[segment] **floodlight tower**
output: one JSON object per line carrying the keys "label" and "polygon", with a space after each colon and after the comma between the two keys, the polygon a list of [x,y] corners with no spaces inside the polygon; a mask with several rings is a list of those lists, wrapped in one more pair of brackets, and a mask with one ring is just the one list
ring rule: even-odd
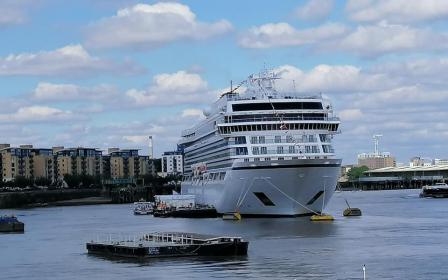
{"label": "floodlight tower", "polygon": [[382,134],[375,134],[374,136],[373,134],[374,146],[374,152],[375,156],[379,156],[379,138],[383,136]]}

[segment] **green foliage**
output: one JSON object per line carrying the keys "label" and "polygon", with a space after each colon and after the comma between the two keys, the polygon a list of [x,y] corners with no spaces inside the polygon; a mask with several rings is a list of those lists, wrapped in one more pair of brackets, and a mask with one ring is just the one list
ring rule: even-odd
{"label": "green foliage", "polygon": [[154,167],[156,172],[161,172],[161,160],[159,157],[158,159],[154,159],[153,161]]}
{"label": "green foliage", "polygon": [[70,188],[77,188],[95,186],[101,185],[101,180],[100,176],[84,175],[76,175],[64,174],[64,179],[67,184]]}
{"label": "green foliage", "polygon": [[362,177],[364,172],[368,170],[368,167],[366,166],[361,166],[359,167],[354,167],[350,169],[347,173],[347,175],[349,179],[349,181],[354,181],[359,179],[359,177]]}
{"label": "green foliage", "polygon": [[21,188],[28,187],[26,186],[31,186],[33,185],[33,181],[30,179],[25,178],[27,177],[21,176],[16,176],[14,180],[14,186]]}

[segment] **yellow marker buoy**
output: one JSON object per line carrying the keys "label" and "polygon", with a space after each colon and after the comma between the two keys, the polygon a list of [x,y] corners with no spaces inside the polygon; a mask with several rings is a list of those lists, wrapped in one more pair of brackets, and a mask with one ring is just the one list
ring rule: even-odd
{"label": "yellow marker buoy", "polygon": [[223,220],[241,220],[241,216],[239,212],[234,212],[232,213],[224,213],[222,217]]}
{"label": "yellow marker buoy", "polygon": [[311,221],[333,221],[334,219],[334,217],[328,214],[319,214],[315,215],[312,215],[310,218]]}

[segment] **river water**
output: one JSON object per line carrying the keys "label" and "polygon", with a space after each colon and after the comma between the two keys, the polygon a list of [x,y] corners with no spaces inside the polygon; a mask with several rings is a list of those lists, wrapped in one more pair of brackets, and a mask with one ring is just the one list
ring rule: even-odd
{"label": "river water", "polygon": [[[0,210],[0,214],[15,214],[27,225],[25,234],[0,234],[0,279],[109,279],[207,279],[214,278],[237,279],[362,279],[362,265],[366,264],[367,279],[448,279],[448,200],[418,198],[418,190],[402,190],[397,191],[347,192],[336,193],[327,208],[327,212],[332,214],[336,220],[332,222],[311,222],[306,218],[248,218],[241,221],[225,221],[218,219],[154,218],[150,216],[133,216],[131,205],[105,205],[41,208],[21,210]],[[180,231],[215,234],[238,235],[250,241],[248,256],[224,258],[186,258],[151,260],[146,262],[118,261],[91,256],[86,253],[85,244],[88,240],[107,237],[110,233],[125,236],[154,231]],[[364,213],[362,217],[344,218],[341,211],[346,208],[345,199],[354,207],[360,207]]]}

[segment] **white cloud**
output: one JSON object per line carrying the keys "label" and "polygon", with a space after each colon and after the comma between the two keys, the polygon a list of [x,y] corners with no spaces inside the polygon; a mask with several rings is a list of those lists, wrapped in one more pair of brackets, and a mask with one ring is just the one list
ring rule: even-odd
{"label": "white cloud", "polygon": [[338,23],[327,23],[319,26],[306,29],[297,29],[287,23],[269,23],[258,27],[254,27],[243,34],[239,39],[239,46],[246,48],[269,48],[310,46],[313,50],[323,52],[333,53],[337,51],[353,54],[363,57],[374,57],[387,54],[401,54],[405,52],[442,51],[448,49],[448,33],[444,32],[435,32],[428,28],[416,28],[404,25],[392,24],[383,21],[373,25],[360,25],[353,29]]}
{"label": "white cloud", "polygon": [[396,85],[395,81],[382,73],[371,73],[364,71],[360,68],[350,65],[318,65],[306,72],[300,69],[290,65],[284,65],[274,69],[283,79],[277,82],[279,86],[286,90],[294,90],[300,92],[316,93],[317,92],[345,92],[370,91],[390,88]]}
{"label": "white cloud", "polygon": [[148,135],[130,135],[128,136],[123,136],[123,139],[126,141],[128,141],[133,143],[140,144],[148,143]]}
{"label": "white cloud", "polygon": [[338,50],[357,54],[361,56],[375,56],[390,53],[398,53],[406,51],[440,50],[448,48],[448,34],[444,33],[435,33],[428,29],[420,29],[402,25],[393,25],[382,22],[375,25],[359,26],[352,32],[328,44],[319,46],[328,51]]}
{"label": "white cloud", "polygon": [[187,104],[189,103],[202,103],[206,102],[212,98],[212,94],[208,89],[207,82],[202,79],[200,75],[183,71],[179,71],[171,74],[161,74],[154,76],[152,85],[148,89],[144,90],[131,89],[126,92],[126,94],[133,102],[136,106],[161,105]]}
{"label": "white cloud", "polygon": [[327,17],[330,13],[333,7],[333,0],[309,0],[307,3],[300,7],[296,9],[295,13],[298,18],[304,20],[320,20]]}
{"label": "white cloud", "polygon": [[245,48],[270,48],[277,47],[298,46],[321,42],[332,38],[339,37],[346,33],[347,29],[344,25],[336,23],[328,23],[317,27],[300,30],[296,29],[287,23],[269,23],[261,26],[252,28],[239,39],[239,45]]}
{"label": "white cloud", "polygon": [[29,0],[2,0],[0,3],[0,27],[10,25],[20,24],[24,23],[27,19],[27,14],[30,9],[34,6],[35,1]]}
{"label": "white cloud", "polygon": [[33,53],[12,54],[0,59],[0,76],[14,76],[19,75],[42,76],[65,76],[72,77],[87,76],[93,73],[98,74],[108,73],[121,74],[133,74],[143,72],[142,68],[135,65],[129,62],[119,64],[105,59],[91,56],[81,45],[70,45],[51,51],[44,51]]}
{"label": "white cloud", "polygon": [[71,111],[66,111],[59,109],[46,106],[31,106],[19,108],[16,112],[8,114],[0,114],[0,121],[5,123],[14,122],[14,123],[19,122],[35,123],[44,122],[67,121],[77,119],[80,117],[74,115]]}
{"label": "white cloud", "polygon": [[162,2],[151,5],[147,4],[139,4],[119,10],[115,16],[103,19],[90,25],[87,30],[87,45],[100,48],[114,48],[125,47],[139,49],[149,49],[180,40],[199,40],[226,33],[232,29],[232,25],[227,21],[223,20],[212,23],[206,23],[198,21],[195,15],[188,6],[178,3]]}
{"label": "white cloud", "polygon": [[446,19],[448,15],[448,2],[441,0],[428,0],[420,1],[398,0],[377,0],[375,1],[367,0],[362,1],[358,0],[351,0],[347,2],[346,10],[351,20],[362,22],[372,22],[386,20],[392,23],[406,23],[442,19]]}
{"label": "white cloud", "polygon": [[339,112],[339,115],[343,122],[344,121],[355,121],[362,117],[362,111],[359,109],[346,109]]}
{"label": "white cloud", "polygon": [[71,101],[102,100],[106,101],[116,97],[118,92],[115,87],[108,85],[100,85],[92,88],[82,87],[72,84],[57,84],[44,82],[40,82],[37,86],[32,95],[35,100],[42,101]]}
{"label": "white cloud", "polygon": [[196,117],[200,119],[206,118],[205,117],[202,110],[198,109],[190,108],[191,109],[186,109],[182,111],[182,115],[180,115],[184,118],[185,117]]}

